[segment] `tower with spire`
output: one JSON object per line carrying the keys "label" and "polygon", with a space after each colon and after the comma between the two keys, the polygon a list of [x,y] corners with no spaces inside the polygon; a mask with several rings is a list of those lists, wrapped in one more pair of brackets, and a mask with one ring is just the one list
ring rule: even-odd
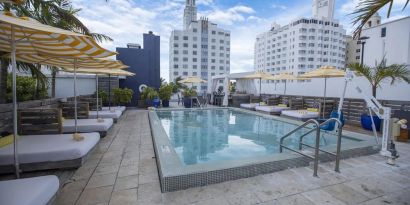
{"label": "tower with spire", "polygon": [[188,29],[192,21],[197,21],[197,11],[196,4],[195,0],[186,0],[186,3],[184,11],[184,15],[183,22],[184,30]]}

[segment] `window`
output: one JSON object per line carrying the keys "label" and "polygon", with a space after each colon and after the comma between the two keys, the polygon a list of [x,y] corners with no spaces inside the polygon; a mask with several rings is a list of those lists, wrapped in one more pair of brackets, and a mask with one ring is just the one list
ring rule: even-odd
{"label": "window", "polygon": [[179,73],[177,72],[172,73],[175,75],[173,76],[178,76]]}
{"label": "window", "polygon": [[360,53],[360,49],[356,49],[356,53]]}
{"label": "window", "polygon": [[193,62],[197,62],[197,58],[193,58]]}
{"label": "window", "polygon": [[193,41],[197,41],[197,37],[193,37]]}
{"label": "window", "polygon": [[193,44],[193,48],[197,48],[197,44]]}
{"label": "window", "polygon": [[196,27],[195,29],[194,27],[193,32],[195,32],[196,34],[197,30]]}
{"label": "window", "polygon": [[193,69],[197,69],[197,65],[193,65]]}
{"label": "window", "polygon": [[197,76],[197,72],[193,72],[193,76]]}
{"label": "window", "polygon": [[173,60],[176,62],[178,62],[179,59],[176,57],[175,56]]}
{"label": "window", "polygon": [[197,51],[193,51],[193,55],[197,55]]}
{"label": "window", "polygon": [[185,76],[188,76],[188,72],[183,72],[184,77]]}
{"label": "window", "polygon": [[177,69],[178,67],[177,63],[176,65],[175,63],[173,67]]}
{"label": "window", "polygon": [[179,40],[178,36],[174,36],[174,40]]}
{"label": "window", "polygon": [[188,36],[184,36],[183,39],[184,40],[188,40]]}
{"label": "window", "polygon": [[183,50],[183,54],[188,54],[188,50]]}
{"label": "window", "polygon": [[174,43],[174,47],[177,48],[180,46],[176,43]]}
{"label": "window", "polygon": [[184,47],[188,48],[186,47],[188,47],[188,43],[184,43],[183,46]]}
{"label": "window", "polygon": [[381,37],[386,37],[386,27],[383,27],[381,30]]}
{"label": "window", "polygon": [[178,50],[174,50],[174,54],[178,54],[179,53]]}
{"label": "window", "polygon": [[215,59],[211,59],[211,63],[215,63],[217,61]]}
{"label": "window", "polygon": [[186,58],[185,56],[183,59],[183,62],[187,62],[188,60],[187,56]]}

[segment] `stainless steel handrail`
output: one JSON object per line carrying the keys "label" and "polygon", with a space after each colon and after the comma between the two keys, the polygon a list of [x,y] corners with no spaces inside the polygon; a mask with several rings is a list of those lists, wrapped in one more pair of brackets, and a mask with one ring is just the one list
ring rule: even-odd
{"label": "stainless steel handrail", "polygon": [[[313,119],[310,119],[301,125],[282,137],[281,136],[280,143],[280,153],[282,153],[283,149],[284,148],[302,155],[312,159],[314,160],[314,171],[313,176],[317,177],[319,157],[319,148],[320,142],[319,144],[320,136],[320,125],[318,121]],[[291,148],[284,145],[283,144],[284,139],[290,136],[300,129],[305,128],[305,127],[310,124],[314,124],[317,126],[316,127],[312,129],[316,131],[315,153],[313,157],[294,149]]]}
{"label": "stainless steel handrail", "polygon": [[[319,127],[320,127],[327,124],[332,122],[336,122],[337,124],[337,130],[338,128],[337,135],[338,133],[337,144],[336,153],[334,153],[318,148],[319,151],[324,152],[328,154],[332,155],[336,157],[335,171],[338,172],[340,172],[339,166],[340,162],[341,143],[342,131],[342,123],[339,119],[335,118],[331,118],[325,121],[326,122],[321,123]],[[303,146],[314,148],[316,152],[316,147],[318,147],[319,146],[314,147],[303,143],[303,139],[308,133],[301,136],[300,135],[299,142],[299,150],[301,150]]]}

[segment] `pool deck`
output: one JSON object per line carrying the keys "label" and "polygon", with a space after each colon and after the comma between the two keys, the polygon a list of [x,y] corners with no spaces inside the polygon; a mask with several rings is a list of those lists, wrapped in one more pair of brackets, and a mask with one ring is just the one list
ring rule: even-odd
{"label": "pool deck", "polygon": [[61,183],[61,189],[57,196],[55,203],[59,205],[110,204],[116,204],[120,205],[133,204],[149,205],[154,204],[202,204],[219,205],[252,204],[286,205],[297,204],[315,205],[326,204],[336,205],[341,204],[410,204],[410,143],[397,143],[397,147],[401,156],[397,161],[398,166],[390,166],[385,163],[386,159],[377,155],[341,160],[341,173],[334,173],[333,168],[333,163],[320,164],[319,173],[319,178],[312,177],[313,171],[310,167],[297,168],[264,175],[180,191],[167,193],[161,193],[148,117],[148,111],[140,110],[128,110],[119,121],[100,142],[97,148],[83,166],[77,170],[29,173],[23,176],[54,174],[59,176]]}

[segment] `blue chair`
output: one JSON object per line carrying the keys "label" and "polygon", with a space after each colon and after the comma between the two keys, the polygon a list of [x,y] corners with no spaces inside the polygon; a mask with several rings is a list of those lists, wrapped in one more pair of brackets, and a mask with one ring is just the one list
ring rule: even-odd
{"label": "blue chair", "polygon": [[[337,122],[333,121],[329,123],[321,126],[320,129],[322,130],[329,131],[333,131],[335,129],[336,123]],[[331,118],[337,118],[341,121],[342,125],[342,127],[343,127],[345,123],[345,119],[343,115],[343,113],[341,113],[340,119],[339,116],[338,112],[334,110],[334,111],[331,112],[329,120]],[[327,120],[328,119],[320,119],[319,122],[321,123]]]}

